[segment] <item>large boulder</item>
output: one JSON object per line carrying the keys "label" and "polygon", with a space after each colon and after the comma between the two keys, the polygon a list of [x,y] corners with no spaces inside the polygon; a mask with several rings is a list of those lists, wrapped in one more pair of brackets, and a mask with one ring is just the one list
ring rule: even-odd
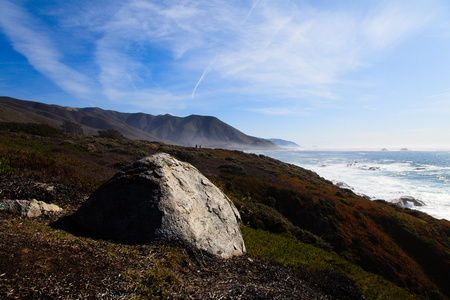
{"label": "large boulder", "polygon": [[140,160],[125,168],[95,191],[91,196],[73,216],[73,220],[86,231],[96,236],[115,241],[131,243],[143,243],[158,239],[177,240],[182,241],[194,247],[225,258],[245,253],[245,247],[239,226],[240,216],[235,206],[225,195],[193,166],[187,163],[179,161],[167,154],[161,153]]}

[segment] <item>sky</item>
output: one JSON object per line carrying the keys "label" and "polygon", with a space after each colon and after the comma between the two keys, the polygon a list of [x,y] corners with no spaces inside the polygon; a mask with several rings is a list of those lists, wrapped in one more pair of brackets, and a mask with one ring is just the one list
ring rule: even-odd
{"label": "sky", "polygon": [[183,117],[193,114],[214,116],[249,135],[264,138],[279,138],[292,141],[304,147],[379,149],[450,149],[450,0],[341,0],[250,0],[168,0],[164,1],[144,0],[0,0],[0,95],[21,99],[73,107],[95,107],[123,112],[142,112],[155,115],[167,113]]}

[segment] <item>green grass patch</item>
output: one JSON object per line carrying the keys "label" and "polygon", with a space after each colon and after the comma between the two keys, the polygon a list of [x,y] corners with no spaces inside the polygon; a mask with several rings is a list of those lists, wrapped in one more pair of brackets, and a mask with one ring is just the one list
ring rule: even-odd
{"label": "green grass patch", "polygon": [[11,175],[17,172],[18,170],[17,168],[13,167],[11,162],[10,158],[6,157],[0,157],[0,175]]}
{"label": "green grass patch", "polygon": [[15,137],[0,135],[0,145],[11,150],[25,150],[30,151],[37,152],[41,154],[47,154],[52,152],[54,148],[52,144],[42,140],[35,140],[19,137]]}
{"label": "green grass patch", "polygon": [[413,299],[413,296],[397,286],[377,275],[365,271],[361,268],[341,258],[335,253],[328,252],[319,248],[301,242],[291,237],[271,233],[261,230],[255,230],[248,227],[243,227],[242,232],[248,253],[257,257],[265,259],[269,259],[287,266],[298,272],[305,269],[314,269],[321,270],[332,269],[343,273],[355,281],[357,286],[368,299]]}

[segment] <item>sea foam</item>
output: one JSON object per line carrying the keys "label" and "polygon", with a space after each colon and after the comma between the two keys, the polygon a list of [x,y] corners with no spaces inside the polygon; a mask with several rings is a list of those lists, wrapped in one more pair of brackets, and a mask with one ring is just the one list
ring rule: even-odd
{"label": "sea foam", "polygon": [[324,178],[332,181],[344,183],[353,189],[355,193],[365,195],[372,199],[396,200],[403,196],[410,196],[427,204],[421,207],[415,206],[413,208],[424,212],[434,217],[450,220],[450,152],[412,151],[367,151],[363,152],[359,151],[260,151],[259,154],[263,154],[285,162],[294,164],[313,171],[317,173]]}

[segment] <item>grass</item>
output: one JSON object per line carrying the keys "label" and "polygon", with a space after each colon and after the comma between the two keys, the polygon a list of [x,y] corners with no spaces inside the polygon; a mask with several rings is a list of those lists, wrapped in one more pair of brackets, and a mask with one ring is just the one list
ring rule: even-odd
{"label": "grass", "polygon": [[55,147],[52,143],[46,142],[43,138],[39,138],[34,140],[30,139],[27,139],[28,135],[22,134],[24,135],[12,136],[0,136],[0,144],[5,148],[12,150],[30,151],[34,153],[37,153],[45,155],[51,153]]}
{"label": "grass", "polygon": [[[118,244],[86,237],[78,237],[61,230],[54,229],[42,223],[27,219],[5,221],[1,223],[5,229],[16,228],[16,234],[20,235],[20,239],[26,239],[29,244],[16,253],[9,254],[11,260],[20,259],[24,264],[26,259],[23,253],[33,253],[37,245],[41,245],[37,251],[41,251],[43,246],[46,252],[54,248],[52,255],[41,262],[41,254],[35,253],[27,263],[27,267],[45,269],[49,269],[55,264],[70,270],[72,261],[71,257],[83,257],[84,260],[79,262],[78,268],[87,269],[89,273],[96,271],[89,268],[89,264],[96,264],[90,261],[89,256],[93,257],[95,261],[100,262],[101,269],[107,268],[106,264],[110,264],[120,282],[124,283],[123,289],[127,290],[132,299],[143,299],[165,297],[170,294],[171,289],[181,285],[181,278],[172,270],[179,269],[179,264],[187,257],[183,257],[179,248],[168,246],[163,246],[165,255],[161,257],[154,257],[148,249],[133,245]],[[46,281],[41,278],[37,281],[33,278],[25,276],[21,280],[22,288],[35,295],[43,289]],[[101,289],[99,282],[92,282],[90,289]],[[99,276],[103,272],[109,274],[107,270],[99,271]],[[101,276],[107,278],[111,274]],[[14,238],[10,233],[9,238]],[[5,230],[4,234],[10,230]]]}
{"label": "grass", "polygon": [[140,299],[165,298],[170,296],[170,289],[182,286],[182,281],[179,275],[166,266],[164,261],[159,263],[158,263],[152,268],[145,270],[138,266],[134,269],[127,269],[123,274],[122,279],[131,285],[136,294],[132,299]]}
{"label": "grass", "polygon": [[300,273],[303,269],[312,269],[323,270],[332,269],[343,273],[355,281],[357,286],[368,299],[415,299],[412,295],[385,279],[379,276],[363,270],[362,268],[348,262],[335,253],[331,253],[311,245],[303,243],[291,237],[271,233],[261,230],[255,230],[248,227],[243,227],[242,231],[248,253],[260,258],[269,259],[290,267]]}
{"label": "grass", "polygon": [[[284,268],[253,257],[244,256],[223,260],[178,245],[157,243],[144,245],[127,245],[71,235],[64,231],[52,228],[39,219],[31,220],[23,218],[0,218],[0,247],[0,298],[5,299],[99,299],[217,299],[221,297],[236,299],[240,297],[244,299],[269,298],[286,293],[286,289],[290,292],[299,293],[294,289],[298,286],[301,290],[305,286],[299,280],[284,282],[295,276]],[[302,297],[287,296],[287,298],[304,298]]]}

